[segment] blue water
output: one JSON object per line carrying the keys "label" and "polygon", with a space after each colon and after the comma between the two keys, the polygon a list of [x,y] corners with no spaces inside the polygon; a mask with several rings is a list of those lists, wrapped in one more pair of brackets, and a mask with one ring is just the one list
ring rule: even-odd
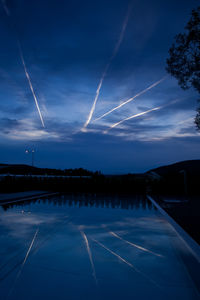
{"label": "blue water", "polygon": [[151,299],[200,299],[195,281],[199,268],[197,262],[192,268],[188,268],[188,261],[193,262],[193,257],[173,229],[153,206],[143,197],[126,198],[82,196],[67,196],[57,197],[14,205],[0,207],[0,299],[20,300],[45,299],[85,299],[89,300],[102,299]]}

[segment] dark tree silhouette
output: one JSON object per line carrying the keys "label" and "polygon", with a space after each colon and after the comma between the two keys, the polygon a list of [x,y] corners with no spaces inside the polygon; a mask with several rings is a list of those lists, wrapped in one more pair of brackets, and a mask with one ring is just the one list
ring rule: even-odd
{"label": "dark tree silhouette", "polygon": [[[179,34],[175,36],[175,41],[169,50],[169,57],[167,60],[167,66],[166,71],[177,79],[179,84],[183,89],[187,89],[193,86],[200,94],[200,6],[193,10],[192,11],[191,17],[187,24],[185,28],[185,32]],[[197,110],[197,115],[195,119],[196,126],[200,131],[200,106]]]}

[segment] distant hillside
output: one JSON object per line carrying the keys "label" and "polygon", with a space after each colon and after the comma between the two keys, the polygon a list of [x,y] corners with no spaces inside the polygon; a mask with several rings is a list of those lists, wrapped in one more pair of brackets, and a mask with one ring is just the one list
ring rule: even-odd
{"label": "distant hillside", "polygon": [[82,168],[70,169],[60,170],[60,169],[40,168],[35,167],[23,164],[0,164],[0,174],[10,174],[27,175],[31,174],[36,175],[60,175],[65,176],[63,175],[70,176],[90,176],[94,174],[99,174],[99,172],[95,172],[95,173]]}
{"label": "distant hillside", "polygon": [[151,172],[153,172],[158,174],[161,176],[166,176],[172,174],[178,173],[183,170],[190,174],[195,175],[200,174],[200,160],[186,160],[188,161],[183,161],[179,162],[169,165],[156,168],[148,171],[147,174]]}

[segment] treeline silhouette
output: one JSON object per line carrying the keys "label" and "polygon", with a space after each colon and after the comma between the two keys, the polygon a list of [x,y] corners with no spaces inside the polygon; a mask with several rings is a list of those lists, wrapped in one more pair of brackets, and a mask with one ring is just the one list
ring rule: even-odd
{"label": "treeline silhouette", "polygon": [[25,176],[21,177],[15,176],[5,176],[1,178],[0,183],[0,189],[2,193],[11,192],[16,192],[32,190],[57,191],[55,192],[81,193],[95,193],[128,194],[136,194],[138,193],[145,194],[146,188],[146,180],[141,176],[134,175],[112,176],[107,176],[99,175],[99,173],[95,173],[91,176],[87,177],[43,177]]}
{"label": "treeline silhouette", "polygon": [[169,195],[177,196],[181,197],[199,195],[200,193],[199,188],[200,176],[200,172],[199,174],[183,171],[185,172],[177,172],[166,174],[159,178],[160,179],[152,178],[148,178],[147,181],[147,191],[154,195],[166,195],[171,196]]}
{"label": "treeline silhouette", "polygon": [[146,209],[155,209],[151,202],[143,195],[135,195],[134,197],[122,196],[116,196],[100,195],[94,194],[96,195],[83,194],[61,194],[55,197],[56,196],[41,198],[35,199],[37,200],[23,201],[23,200],[19,202],[6,204],[2,205],[3,209],[7,210],[10,208],[20,206],[23,204],[24,207],[28,207],[32,203],[43,203],[43,204],[47,203],[51,205],[58,206],[62,206],[75,207],[79,208],[84,207],[92,208],[93,207],[97,208],[126,209],[136,209],[136,210],[141,208],[145,210]]}
{"label": "treeline silhouette", "polygon": [[0,164],[0,174],[6,174],[25,175],[45,175],[64,176],[85,176],[100,175],[100,171],[93,172],[82,168],[68,169],[61,170],[61,169],[44,168],[40,168],[23,164]]}
{"label": "treeline silhouette", "polygon": [[[189,161],[184,161],[169,165],[150,170],[149,172],[142,174],[131,174],[111,176],[102,175],[100,171],[93,172],[82,168],[60,170],[60,169],[41,168],[20,164],[15,165],[9,164],[0,164],[0,174],[8,174],[0,176],[0,192],[14,192],[30,190],[40,190],[62,192],[74,192],[123,194],[150,193],[153,195],[175,195],[179,196],[194,195],[199,195],[200,169],[200,160],[191,160]],[[9,176],[9,174],[16,175],[17,176]],[[37,178],[33,176],[37,174]],[[22,175],[21,177],[17,175]]]}
{"label": "treeline silhouette", "polygon": [[178,162],[170,165],[160,167],[153,169],[146,173],[149,178],[149,183],[148,185],[153,194],[162,195],[160,194],[171,195],[177,195],[181,196],[192,195],[199,195],[200,170],[200,160],[189,160],[185,161]]}
{"label": "treeline silhouette", "polygon": [[130,174],[118,176],[104,176],[97,172],[89,176],[34,176],[30,175],[20,176],[9,175],[0,177],[0,192],[5,193],[18,192],[32,190],[36,190],[58,192],[81,193],[97,193],[120,194],[144,194],[148,193],[156,196],[160,195],[185,197],[186,196],[199,195],[199,189],[200,175],[194,175],[188,172],[182,173],[173,173],[167,174],[159,178],[155,178],[147,174]]}

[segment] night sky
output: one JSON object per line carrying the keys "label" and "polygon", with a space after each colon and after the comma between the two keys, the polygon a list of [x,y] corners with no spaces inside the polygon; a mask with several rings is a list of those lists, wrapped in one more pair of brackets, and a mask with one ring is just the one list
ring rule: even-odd
{"label": "night sky", "polygon": [[[183,31],[193,9],[200,5],[198,0],[167,1],[155,0],[103,0],[99,1],[35,0],[0,0],[0,35],[1,39],[0,60],[0,163],[31,163],[31,156],[25,153],[25,149],[36,149],[35,164],[40,167],[65,168],[74,168],[81,167],[106,173],[145,172],[151,168],[188,159],[200,159],[200,135],[195,128],[194,119],[199,95],[192,89],[184,91],[179,87],[177,81],[166,73],[166,59],[175,35]],[[136,95],[135,99],[95,121],[99,117]],[[136,114],[141,114],[112,127],[117,123]]]}

